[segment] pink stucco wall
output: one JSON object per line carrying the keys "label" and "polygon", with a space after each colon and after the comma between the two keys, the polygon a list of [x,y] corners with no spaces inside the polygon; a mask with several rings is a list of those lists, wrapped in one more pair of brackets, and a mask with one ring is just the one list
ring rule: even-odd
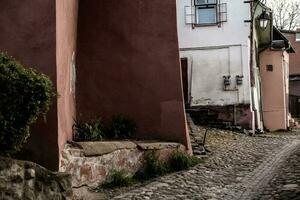
{"label": "pink stucco wall", "polygon": [[64,145],[67,140],[72,140],[72,130],[73,122],[75,118],[75,85],[73,85],[76,78],[75,72],[76,48],[77,25],[78,1],[76,0],[56,0],[56,49],[57,71],[57,89],[59,96],[57,104],[58,108],[57,112],[58,120],[58,141],[59,151],[61,151]]}
{"label": "pink stucco wall", "polygon": [[176,17],[176,0],[154,0],[150,1],[114,0],[105,1],[95,0],[79,1],[78,22],[77,60],[76,103],[76,114],[85,119],[101,117],[106,121],[114,115],[121,113],[135,120],[138,126],[138,137],[149,139],[160,139],[178,142],[188,146],[190,144],[186,125],[181,76]]}
{"label": "pink stucco wall", "polygon": [[[56,29],[55,25],[56,21],[55,12],[55,1],[51,0],[26,0],[22,1],[18,0],[0,0],[0,51],[6,52],[11,56],[15,57],[22,64],[27,67],[31,67],[49,76],[56,87],[56,47],[55,43],[56,37]],[[38,122],[31,127],[31,134],[26,145],[24,146],[21,158],[30,160],[38,163],[51,169],[56,169],[58,166],[58,147],[57,142],[58,138],[57,129],[57,101],[54,97],[50,111],[48,112],[46,121],[41,117]]]}
{"label": "pink stucco wall", "polygon": [[[268,49],[260,54],[260,68],[262,83],[263,110],[263,119],[265,128],[271,131],[279,130],[283,129],[287,129],[288,125],[288,84],[287,80],[288,74],[288,64],[283,64],[289,62],[289,56],[286,52],[280,51],[273,51]],[[273,65],[273,71],[267,71],[267,65]]]}
{"label": "pink stucco wall", "polygon": [[[45,122],[41,119],[37,124],[32,127],[32,133],[25,148],[26,158],[39,163],[51,169],[57,169],[60,152],[65,142],[72,139],[72,127],[74,118],[81,115],[86,119],[100,116],[108,120],[112,115],[122,113],[136,120],[139,127],[139,137],[144,138],[169,140],[179,142],[190,148],[190,143],[186,125],[182,88],[176,20],[176,0],[135,1],[129,0],[120,1],[116,0],[103,1],[97,0],[80,1],[78,6],[78,0],[28,0],[24,1],[14,0],[5,1],[0,0],[1,5],[0,10],[0,51],[5,51],[26,66],[35,68],[49,76],[57,88],[58,98],[53,99],[53,104]],[[75,89],[75,78],[72,66],[76,66],[77,80]],[[75,61],[79,61],[77,67]],[[77,30],[77,21],[79,25]],[[75,106],[75,97],[77,101]]]}

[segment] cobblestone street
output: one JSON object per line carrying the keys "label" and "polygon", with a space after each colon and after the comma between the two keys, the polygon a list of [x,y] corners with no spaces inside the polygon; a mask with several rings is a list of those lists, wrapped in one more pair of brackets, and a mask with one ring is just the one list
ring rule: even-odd
{"label": "cobblestone street", "polygon": [[281,167],[279,167],[274,176],[264,188],[262,193],[258,195],[259,196],[255,199],[278,199],[293,200],[300,199],[300,148],[298,147],[294,153],[286,159],[284,163],[282,163]]}
{"label": "cobblestone street", "polygon": [[297,132],[290,132],[260,135],[252,137],[238,133],[213,129],[209,131],[207,141],[209,149],[213,152],[206,160],[206,162],[186,171],[172,174],[158,178],[147,184],[133,188],[127,188],[109,193],[110,199],[152,199],[157,200],[162,199],[166,200],[177,199],[211,199],[281,199],[300,199],[296,196],[300,194],[300,167],[298,163],[300,160],[300,138]]}

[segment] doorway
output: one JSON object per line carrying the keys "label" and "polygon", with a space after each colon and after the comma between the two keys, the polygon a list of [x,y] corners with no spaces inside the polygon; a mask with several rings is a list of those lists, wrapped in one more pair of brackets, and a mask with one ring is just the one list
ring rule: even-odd
{"label": "doorway", "polygon": [[188,86],[188,59],[186,58],[181,58],[181,64],[182,80],[183,88],[184,100],[186,108],[188,105],[189,107],[189,103]]}

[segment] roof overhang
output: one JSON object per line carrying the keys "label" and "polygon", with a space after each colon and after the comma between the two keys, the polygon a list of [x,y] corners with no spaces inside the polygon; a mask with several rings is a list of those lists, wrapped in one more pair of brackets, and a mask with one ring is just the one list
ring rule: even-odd
{"label": "roof overhang", "polygon": [[281,31],[274,26],[273,27],[273,35],[272,39],[271,48],[277,49],[277,50],[281,49],[285,50],[289,53],[295,53],[295,49],[292,46],[289,40],[283,35]]}

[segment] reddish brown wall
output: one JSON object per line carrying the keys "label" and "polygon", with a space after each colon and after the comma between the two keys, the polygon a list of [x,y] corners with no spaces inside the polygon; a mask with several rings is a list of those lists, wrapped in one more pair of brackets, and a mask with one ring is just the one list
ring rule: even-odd
{"label": "reddish brown wall", "polygon": [[[292,45],[296,52],[297,53],[294,53],[290,54],[290,61],[289,74],[292,75],[300,75],[300,42],[296,42],[296,34],[292,32],[290,33],[284,33],[284,34],[290,41]],[[300,30],[299,31],[300,33]]]}
{"label": "reddish brown wall", "polygon": [[77,16],[78,0],[56,0],[56,13],[57,21],[56,25],[57,37],[56,43],[57,47],[57,89],[59,94],[58,103],[58,143],[60,151],[61,151],[64,145],[67,140],[72,140],[72,129],[73,121],[75,118],[75,85],[72,84],[75,79],[74,68],[72,65],[75,66],[76,54],[76,47],[77,25]]}
{"label": "reddish brown wall", "polygon": [[107,120],[114,114],[123,113],[136,120],[138,124],[139,137],[148,138],[157,138],[176,141],[186,144],[188,143],[183,103],[183,98],[180,73],[179,55],[176,22],[176,0],[154,0],[150,1],[138,0],[89,0],[79,2],[77,65],[77,76],[76,93],[77,115],[82,115],[83,118],[92,118],[100,116]]}
{"label": "reddish brown wall", "polygon": [[[55,86],[56,84],[56,73],[55,42],[55,1],[51,0],[0,0],[0,51],[5,51],[10,55],[14,57],[26,66],[32,67],[50,76]],[[47,124],[42,120],[32,128],[32,133],[26,146],[27,154],[30,159],[48,167],[52,169],[57,168],[58,159],[57,130],[56,100],[54,100],[50,111],[47,117]]]}

